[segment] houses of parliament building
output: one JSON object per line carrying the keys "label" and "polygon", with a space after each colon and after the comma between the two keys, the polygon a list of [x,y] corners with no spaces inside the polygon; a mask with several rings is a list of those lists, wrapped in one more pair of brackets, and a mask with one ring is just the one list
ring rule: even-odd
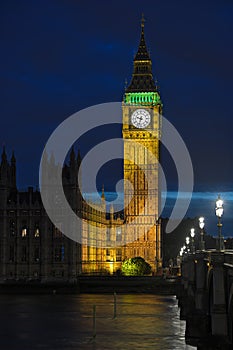
{"label": "houses of parliament building", "polygon": [[[82,218],[81,223],[77,230],[81,230],[82,241],[78,243],[66,237],[58,227],[51,222],[42,204],[40,192],[30,187],[25,192],[17,190],[16,173],[16,160],[13,153],[9,160],[4,147],[1,158],[0,171],[0,282],[12,280],[60,281],[74,282],[80,274],[113,274],[120,270],[122,262],[126,259],[138,256],[142,257],[152,266],[152,270],[155,274],[161,265],[161,239],[159,213],[160,192],[159,187],[159,171],[161,120],[162,104],[158,89],[152,74],[152,62],[146,46],[144,35],[144,22],[142,19],[140,44],[134,58],[134,64],[132,78],[130,84],[126,87],[122,103],[122,134],[124,145],[124,180],[124,199],[127,204],[122,215],[114,212],[114,207],[107,215],[104,188],[102,192],[100,203],[93,205],[84,200],[78,187],[77,174],[82,160],[80,154],[71,149],[68,162],[63,166],[63,184],[64,192],[74,212]],[[51,167],[56,167],[52,158],[48,160]],[[152,162],[145,149],[154,157]],[[95,242],[102,241],[101,245]]]}

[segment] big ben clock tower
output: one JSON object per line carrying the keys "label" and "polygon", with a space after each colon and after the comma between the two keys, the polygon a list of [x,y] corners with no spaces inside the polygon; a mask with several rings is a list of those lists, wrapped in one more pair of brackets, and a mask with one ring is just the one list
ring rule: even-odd
{"label": "big ben clock tower", "polygon": [[158,90],[152,74],[152,63],[146,45],[144,35],[144,18],[142,18],[141,27],[141,36],[139,46],[136,54],[134,58],[134,67],[131,81],[125,92],[122,106],[123,116],[124,162],[124,178],[125,182],[124,189],[125,211],[125,240],[124,259],[139,256],[144,258],[152,267],[155,272],[156,272],[161,263],[160,223],[158,219],[160,198],[159,181],[160,140],[161,128],[161,122],[162,104]]}

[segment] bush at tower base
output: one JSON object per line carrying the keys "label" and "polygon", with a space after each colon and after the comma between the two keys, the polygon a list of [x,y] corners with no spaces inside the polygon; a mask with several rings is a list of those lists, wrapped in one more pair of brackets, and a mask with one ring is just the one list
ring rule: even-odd
{"label": "bush at tower base", "polygon": [[149,264],[141,257],[133,257],[135,258],[130,258],[124,261],[121,268],[122,274],[126,276],[142,276],[151,274],[151,269],[152,271],[150,264]]}

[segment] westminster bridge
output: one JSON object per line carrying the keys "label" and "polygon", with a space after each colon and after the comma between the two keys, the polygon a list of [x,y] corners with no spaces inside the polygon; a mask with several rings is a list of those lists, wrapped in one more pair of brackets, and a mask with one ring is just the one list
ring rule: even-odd
{"label": "westminster bridge", "polygon": [[180,289],[177,294],[179,302],[181,319],[186,320],[186,340],[187,344],[195,346],[199,349],[207,350],[212,349],[220,349],[224,350],[233,348],[233,250],[226,250],[222,251],[214,250],[206,250],[184,255],[182,260],[181,269],[181,280]]}

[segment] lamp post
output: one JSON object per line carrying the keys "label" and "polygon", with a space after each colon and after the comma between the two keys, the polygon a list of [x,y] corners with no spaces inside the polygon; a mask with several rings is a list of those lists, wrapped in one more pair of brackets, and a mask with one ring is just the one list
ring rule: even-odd
{"label": "lamp post", "polygon": [[186,248],[185,244],[184,246],[183,244],[182,250],[185,255],[187,253]]}
{"label": "lamp post", "polygon": [[194,239],[195,233],[195,229],[193,228],[192,227],[190,232],[191,240],[191,248],[193,254],[195,251]]}
{"label": "lamp post", "polygon": [[223,214],[223,201],[220,197],[220,195],[218,195],[218,197],[216,201],[216,205],[215,212],[218,219],[217,228],[218,226],[218,233],[217,248],[219,251],[224,249],[224,244],[222,235],[221,230],[222,232],[222,227],[221,218]]}
{"label": "lamp post", "polygon": [[201,251],[205,250],[204,232],[204,228],[205,224],[204,221],[204,217],[200,217],[199,220],[199,227],[201,231],[200,232],[200,249]]}
{"label": "lamp post", "polygon": [[190,238],[188,235],[185,239],[187,248],[187,254],[189,251]]}

